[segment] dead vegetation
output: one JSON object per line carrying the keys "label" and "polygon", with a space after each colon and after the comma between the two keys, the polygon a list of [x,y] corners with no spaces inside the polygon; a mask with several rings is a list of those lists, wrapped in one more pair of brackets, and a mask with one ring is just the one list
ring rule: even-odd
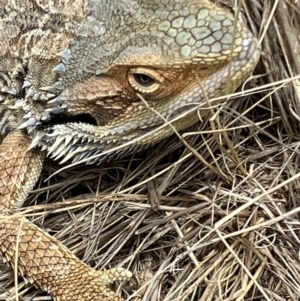
{"label": "dead vegetation", "polygon": [[[226,101],[216,110],[189,130],[174,136],[149,150],[126,159],[97,166],[82,166],[64,170],[49,178],[60,166],[48,162],[39,186],[31,196],[24,211],[37,224],[55,236],[86,262],[98,269],[105,269],[119,265],[137,273],[141,278],[148,279],[141,290],[132,294],[142,296],[143,300],[195,300],[199,301],[220,300],[300,300],[300,290],[299,230],[300,224],[300,144],[299,140],[300,104],[300,2],[292,0],[247,0],[243,1],[219,0],[220,4],[237,12],[236,2],[241,3],[240,16],[257,36],[261,43],[263,52],[260,62],[253,76],[230,101]],[[0,300],[12,300],[17,296],[13,272],[1,263],[0,288]],[[19,278],[18,289],[19,300],[41,300],[45,294],[26,285],[23,279]],[[125,288],[124,296],[128,297],[132,290]]]}

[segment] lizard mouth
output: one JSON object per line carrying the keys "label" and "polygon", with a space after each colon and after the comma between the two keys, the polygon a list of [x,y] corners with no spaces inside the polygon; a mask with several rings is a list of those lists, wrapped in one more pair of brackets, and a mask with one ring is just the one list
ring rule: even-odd
{"label": "lizard mouth", "polygon": [[80,114],[76,115],[72,115],[61,113],[61,114],[54,116],[47,122],[43,123],[43,127],[50,127],[55,124],[77,123],[83,123],[85,124],[97,126],[98,124],[96,120],[91,114],[87,113]]}

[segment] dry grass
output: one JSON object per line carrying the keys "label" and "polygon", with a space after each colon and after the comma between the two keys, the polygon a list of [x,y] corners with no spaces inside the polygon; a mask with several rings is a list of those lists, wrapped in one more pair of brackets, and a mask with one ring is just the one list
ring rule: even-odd
{"label": "dry grass", "polygon": [[[195,300],[199,301],[220,300],[300,300],[300,263],[299,258],[300,198],[299,137],[300,103],[300,2],[289,0],[245,0],[240,15],[261,41],[263,54],[256,72],[234,99],[222,105],[209,116],[187,131],[162,142],[149,150],[126,159],[99,166],[81,166],[63,171],[47,180],[46,184],[41,181],[40,188],[36,189],[27,203],[26,213],[39,225],[55,236],[86,262],[98,269],[107,269],[113,266],[120,265],[149,279],[145,286],[143,300]],[[2,264],[0,300],[12,300],[15,295],[15,285],[12,271]],[[26,285],[20,278],[18,288],[20,300],[39,300],[46,295]],[[44,172],[43,181],[60,167],[49,161]],[[223,5],[234,8],[235,0],[218,0]],[[38,199],[47,200],[37,204]]]}

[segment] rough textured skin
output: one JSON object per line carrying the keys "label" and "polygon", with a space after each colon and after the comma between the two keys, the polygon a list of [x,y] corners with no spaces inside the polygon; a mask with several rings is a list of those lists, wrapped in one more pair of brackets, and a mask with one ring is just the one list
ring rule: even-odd
{"label": "rough textured skin", "polygon": [[[207,108],[221,101],[213,99],[234,91],[251,73],[259,58],[260,50],[256,40],[246,28],[227,12],[205,0],[0,0],[0,134],[4,139],[0,149],[0,256],[7,259],[13,267],[17,263],[19,273],[50,294],[56,300],[124,300],[107,288],[112,281],[132,278],[131,272],[119,268],[104,272],[95,271],[83,263],[55,239],[21,216],[10,212],[22,205],[39,176],[45,155],[44,150],[55,159],[79,161],[83,159],[90,163],[111,159],[140,150],[172,134],[173,130],[169,123],[178,130],[185,129],[199,119],[196,108],[201,108],[200,115],[206,114]],[[93,119],[90,124],[81,114],[87,114]]]}

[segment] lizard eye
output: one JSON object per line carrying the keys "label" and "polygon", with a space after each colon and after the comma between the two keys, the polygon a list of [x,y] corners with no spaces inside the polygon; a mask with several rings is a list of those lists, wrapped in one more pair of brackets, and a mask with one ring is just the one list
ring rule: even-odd
{"label": "lizard eye", "polygon": [[140,85],[144,87],[149,87],[155,83],[155,79],[154,79],[148,75],[146,74],[141,73],[137,73],[133,75],[135,81]]}
{"label": "lizard eye", "polygon": [[157,90],[161,85],[163,81],[163,79],[159,73],[151,69],[145,68],[134,68],[130,70],[129,69],[128,79],[130,84],[135,91],[146,94],[150,94]]}

